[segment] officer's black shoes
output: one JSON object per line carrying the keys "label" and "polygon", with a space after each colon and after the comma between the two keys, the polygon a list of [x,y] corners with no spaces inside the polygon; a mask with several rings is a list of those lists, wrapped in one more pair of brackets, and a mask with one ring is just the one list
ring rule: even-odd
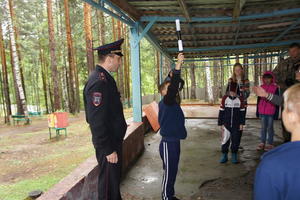
{"label": "officer's black shoes", "polygon": [[174,196],[173,198],[172,196],[172,200],[181,200],[179,199],[178,198]]}

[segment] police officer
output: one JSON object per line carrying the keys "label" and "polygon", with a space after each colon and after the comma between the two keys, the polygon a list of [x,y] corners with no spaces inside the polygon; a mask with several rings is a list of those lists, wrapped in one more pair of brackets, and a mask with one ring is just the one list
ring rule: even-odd
{"label": "police officer", "polygon": [[98,55],[99,64],[97,64],[95,69],[90,75],[84,89],[84,101],[86,116],[86,121],[89,123],[92,134],[92,140],[96,152],[96,156],[99,166],[98,191],[98,200],[121,200],[120,189],[120,185],[122,162],[122,143],[126,132],[127,126],[123,112],[123,107],[120,98],[120,94],[117,88],[115,80],[110,73],[112,72],[116,72],[121,65],[122,59],[121,46],[124,40],[122,38],[121,40],[96,48]]}
{"label": "police officer", "polygon": [[[295,77],[295,73],[297,69],[296,66],[298,65],[296,64],[300,62],[300,44],[298,43],[292,43],[289,47],[289,57],[278,64],[274,70],[273,69],[274,76],[275,74],[277,84],[279,85],[282,93],[288,88],[294,84],[298,82],[297,81]],[[291,134],[287,131],[282,122],[282,135],[284,139],[285,142],[289,142],[291,139]]]}
{"label": "police officer", "polygon": [[295,83],[295,76],[296,66],[300,61],[300,44],[296,43],[292,43],[289,47],[289,52],[288,50],[289,56],[289,57],[282,61],[277,65],[273,71],[275,78],[276,76],[276,81],[278,85],[279,85],[281,90],[285,90],[291,86]]}

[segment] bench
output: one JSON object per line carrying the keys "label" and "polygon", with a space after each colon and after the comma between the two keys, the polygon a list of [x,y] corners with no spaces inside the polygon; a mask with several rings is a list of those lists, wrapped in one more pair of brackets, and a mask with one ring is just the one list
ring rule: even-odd
{"label": "bench", "polygon": [[35,116],[40,116],[43,114],[39,111],[33,111],[35,112],[31,111],[27,113],[29,114],[28,115],[32,117]]}
{"label": "bench", "polygon": [[31,122],[31,120],[28,116],[24,115],[12,115],[13,124],[14,126],[16,121],[17,122],[17,126],[20,121],[26,122],[24,123],[26,124],[30,124]]}
{"label": "bench", "polygon": [[60,131],[64,130],[66,138],[67,136],[67,128],[61,128],[49,127],[49,134],[50,140],[52,138],[51,135],[51,130],[55,130],[56,136],[57,139],[60,135]]}

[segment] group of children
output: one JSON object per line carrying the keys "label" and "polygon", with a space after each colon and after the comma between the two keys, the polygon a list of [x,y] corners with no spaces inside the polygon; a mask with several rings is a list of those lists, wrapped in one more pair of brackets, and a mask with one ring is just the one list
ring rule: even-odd
{"label": "group of children", "polygon": [[[240,145],[241,138],[246,116],[247,100],[248,96],[245,96],[245,88],[242,88],[240,82],[230,79],[227,90],[227,94],[223,96],[221,103],[218,120],[218,125],[221,126],[222,134],[222,155],[220,163],[226,163],[228,160],[228,149],[231,142],[232,159],[232,163],[238,163],[237,156],[238,149]],[[279,106],[277,106],[272,103],[265,98],[258,97],[257,104],[257,110],[256,114],[261,120],[260,142],[257,148],[258,151],[263,150],[268,151],[274,148],[273,143],[274,132],[273,121],[279,118]],[[267,71],[262,75],[262,80],[263,84],[261,86],[264,90],[270,94],[279,95],[280,91],[278,86],[276,84],[275,77],[271,71]],[[242,66],[237,63],[234,67],[234,75],[237,68],[241,68]],[[241,83],[249,81],[247,80],[241,79]]]}
{"label": "group of children", "polygon": [[[180,140],[187,138],[187,132],[185,126],[185,120],[183,112],[180,106],[179,90],[184,83],[180,76],[180,70],[184,57],[181,52],[178,56],[178,60],[175,68],[165,81],[159,87],[159,91],[163,97],[159,104],[159,121],[161,129],[160,133],[162,137],[159,148],[160,154],[163,164],[164,173],[162,187],[162,199],[167,200],[176,200],[174,188],[180,156]],[[234,73],[233,78],[229,80],[226,94],[222,97],[218,120],[218,124],[221,128],[222,135],[221,146],[222,155],[220,163],[226,163],[228,159],[229,146],[232,153],[231,162],[235,164],[239,163],[238,156],[238,152],[246,117],[247,99],[250,94],[249,80],[245,79],[242,73],[242,67],[238,62],[234,67]],[[255,193],[256,199],[291,199],[289,198],[277,198],[280,187],[290,197],[296,197],[291,193],[296,192],[296,186],[300,189],[300,161],[291,162],[297,164],[290,167],[298,169],[297,177],[286,177],[280,171],[283,165],[275,166],[270,166],[270,163],[277,163],[281,160],[277,160],[275,154],[281,154],[282,160],[291,161],[294,159],[286,152],[291,151],[291,148],[295,147],[294,152],[291,156],[298,156],[296,152],[300,153],[300,141],[295,144],[277,149],[269,153],[260,166],[257,173],[260,177],[256,179],[256,185],[263,185],[262,187],[256,187]],[[260,142],[256,150],[263,150],[268,151],[273,149],[273,139],[274,135],[273,120],[278,119],[279,107],[273,104],[265,98],[258,98],[257,109],[257,114],[261,120]],[[292,141],[300,140],[300,106],[300,85],[297,85],[285,92],[285,105],[287,105],[283,113],[283,119],[286,126],[293,135]],[[261,87],[265,89],[270,94],[279,95],[279,87],[275,84],[276,80],[272,72],[268,71],[263,74]],[[275,167],[280,175],[280,177],[274,178],[270,178],[269,171],[265,171],[271,167]],[[290,185],[288,189],[284,184],[285,179],[293,179],[296,185]],[[274,192],[268,196],[262,195],[267,191],[262,191],[262,188]],[[298,124],[294,127],[292,122]],[[274,183],[269,182],[274,180]]]}

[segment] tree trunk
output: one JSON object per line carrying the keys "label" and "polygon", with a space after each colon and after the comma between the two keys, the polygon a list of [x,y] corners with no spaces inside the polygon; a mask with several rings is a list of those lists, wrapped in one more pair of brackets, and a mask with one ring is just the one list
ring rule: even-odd
{"label": "tree trunk", "polygon": [[84,4],[84,25],[86,44],[86,49],[87,65],[89,73],[90,74],[94,69],[94,62],[93,45],[92,28],[91,11],[91,7],[89,4],[85,3]]}
{"label": "tree trunk", "polygon": [[256,57],[254,60],[255,65],[254,63],[254,83],[256,86],[260,84],[259,78],[260,80],[260,65],[258,63],[259,61]]}
{"label": "tree trunk", "polygon": [[206,76],[206,66],[204,69],[203,67],[202,74],[204,82],[204,101],[207,102],[209,101],[208,94],[207,78]]}
{"label": "tree trunk", "polygon": [[[68,0],[64,0],[65,16],[66,30],[67,42],[68,58],[70,73],[70,77],[69,75],[70,81],[70,91],[71,97],[73,104],[70,105],[70,112],[74,114],[78,109],[79,105],[78,104],[78,96],[76,90],[76,85],[77,85],[75,80],[76,78],[76,69],[74,57],[74,53],[72,37],[70,21],[70,17],[69,10]],[[86,4],[85,2],[84,6]]]}
{"label": "tree trunk", "polygon": [[273,69],[273,63],[272,65],[273,61],[273,56],[271,56],[269,60],[270,64],[269,67],[269,71],[272,71]]}
{"label": "tree trunk", "polygon": [[[115,41],[117,40],[117,36],[116,25],[114,17],[111,17],[111,21],[112,35],[112,40]],[[119,77],[120,79],[119,73],[117,70],[116,77],[116,81],[117,87],[119,90],[120,86],[120,82]]]}
{"label": "tree trunk", "polygon": [[248,55],[246,54],[244,54],[243,65],[245,78],[249,79],[248,78],[249,70],[249,64],[248,66],[249,62],[248,59]]}
{"label": "tree trunk", "polygon": [[236,63],[239,63],[239,55],[236,55]]}
{"label": "tree trunk", "polygon": [[196,99],[196,85],[195,70],[195,65],[193,62],[190,66],[190,70],[191,86],[191,91],[190,95],[191,94],[190,98],[192,99]]}
{"label": "tree trunk", "polygon": [[6,112],[7,114],[5,118],[5,123],[9,123],[10,118],[8,117],[12,114],[11,109],[11,102],[9,94],[9,89],[8,76],[6,60],[5,50],[3,38],[2,25],[0,21],[0,54],[2,67],[3,79],[3,89],[4,97],[3,95],[5,105],[6,107]]}
{"label": "tree trunk", "polygon": [[46,71],[45,69],[46,65],[44,63],[44,57],[42,48],[40,45],[40,59],[42,75],[43,90],[44,94],[45,105],[46,109],[46,113],[49,114],[49,108],[47,94],[47,80]]}
{"label": "tree trunk", "polygon": [[124,55],[124,65],[125,63],[124,69],[126,69],[125,72],[125,88],[127,95],[127,99],[128,107],[131,107],[131,103],[130,101],[131,97],[130,90],[130,65],[129,52],[130,48],[129,43],[129,38],[126,26],[127,25],[123,24],[123,29],[125,38],[126,38],[125,42]]}
{"label": "tree trunk", "polygon": [[[124,78],[123,67],[120,67],[118,70],[119,83],[119,89],[121,97],[121,101],[124,102]],[[118,39],[121,39],[122,35],[122,26],[121,21],[118,20],[117,23],[118,28],[117,26],[118,33]]]}
{"label": "tree trunk", "polygon": [[210,69],[210,63],[209,61],[205,61],[205,65],[206,79],[207,92],[208,96],[208,101],[211,105],[214,101],[213,94],[212,86],[212,83]]}
{"label": "tree trunk", "polygon": [[[60,93],[63,100],[62,103],[62,107],[64,111],[70,112],[69,107],[70,106],[69,101],[70,101],[69,94],[69,90],[70,90],[68,82],[69,81],[67,77],[68,77],[68,69],[65,52],[67,52],[65,42],[64,42],[62,43],[61,44],[59,50],[58,48],[59,55],[61,59],[62,64],[59,70],[60,72],[59,74],[61,82],[61,91]],[[64,6],[62,1],[56,0],[57,4],[57,6],[59,9],[59,21],[59,31],[60,29],[58,36],[59,38],[63,38],[64,37],[63,33],[65,28],[63,20],[63,15],[64,11],[62,7]],[[74,48],[73,51],[74,53]]]}
{"label": "tree trunk", "polygon": [[219,92],[219,86],[218,81],[219,83],[218,76],[219,78],[218,72],[219,66],[218,68],[218,63],[215,59],[215,61],[213,61],[213,86],[214,84],[213,89],[214,103],[217,103],[219,96],[218,98],[219,94],[218,96]]}
{"label": "tree trunk", "polygon": [[1,82],[0,87],[1,92],[0,95],[1,93],[0,98],[0,115],[1,117],[1,113],[3,109],[4,118],[4,122],[7,123],[7,118],[9,118],[9,115],[7,114],[6,107],[5,98],[4,100],[5,96],[4,98],[3,84],[1,71],[0,72],[0,84]]}
{"label": "tree trunk", "polygon": [[97,21],[98,35],[99,45],[104,45],[105,43],[105,21],[104,16],[102,11],[97,10],[96,13],[97,17]]}
{"label": "tree trunk", "polygon": [[20,72],[22,85],[24,92],[25,100],[27,100],[26,97],[26,91],[24,77],[22,62],[20,47],[19,40],[19,31],[17,26],[15,25],[17,24],[16,17],[14,10],[13,0],[9,0],[10,12],[12,23],[13,28],[14,32],[15,40],[16,49],[18,57],[19,63]]}
{"label": "tree trunk", "polygon": [[[79,113],[80,111],[80,93],[79,86],[80,88],[79,83],[78,69],[77,65],[78,66],[76,63],[76,54],[74,54],[75,66],[74,72],[75,74],[75,88],[76,96],[75,96],[77,103],[76,102],[77,107],[76,108],[76,112]],[[76,46],[75,44],[74,46]]]}
{"label": "tree trunk", "polygon": [[186,95],[186,99],[190,99],[189,91],[188,76],[188,68],[186,68],[185,71],[185,78],[186,92],[187,92]]}
{"label": "tree trunk", "polygon": [[223,98],[221,97],[225,94],[224,90],[225,82],[224,83],[225,79],[224,66],[223,60],[220,59],[219,61],[221,70],[221,79],[220,84],[221,88],[219,96],[219,98]]}
{"label": "tree trunk", "polygon": [[16,91],[16,95],[18,107],[18,114],[23,114],[27,115],[27,108],[24,90],[23,86],[22,81],[19,63],[19,60],[16,47],[15,35],[13,27],[12,17],[11,12],[12,8],[10,4],[10,1],[8,1],[6,7],[6,8],[8,12],[8,26],[11,44],[11,50],[12,60],[11,58],[13,65],[14,80]]}
{"label": "tree trunk", "polygon": [[53,85],[54,105],[54,111],[60,110],[61,108],[61,99],[59,91],[59,86],[58,75],[56,54],[56,48],[55,39],[54,28],[52,12],[52,0],[47,0],[47,5],[48,25],[49,41],[50,55],[51,61],[52,79]]}
{"label": "tree trunk", "polygon": [[266,71],[268,70],[267,62],[266,53],[261,54],[265,57],[261,58],[261,62],[263,67],[262,66],[263,71],[262,69],[262,74]]}
{"label": "tree trunk", "polygon": [[156,88],[158,88],[160,84],[160,55],[159,51],[156,51]]}

